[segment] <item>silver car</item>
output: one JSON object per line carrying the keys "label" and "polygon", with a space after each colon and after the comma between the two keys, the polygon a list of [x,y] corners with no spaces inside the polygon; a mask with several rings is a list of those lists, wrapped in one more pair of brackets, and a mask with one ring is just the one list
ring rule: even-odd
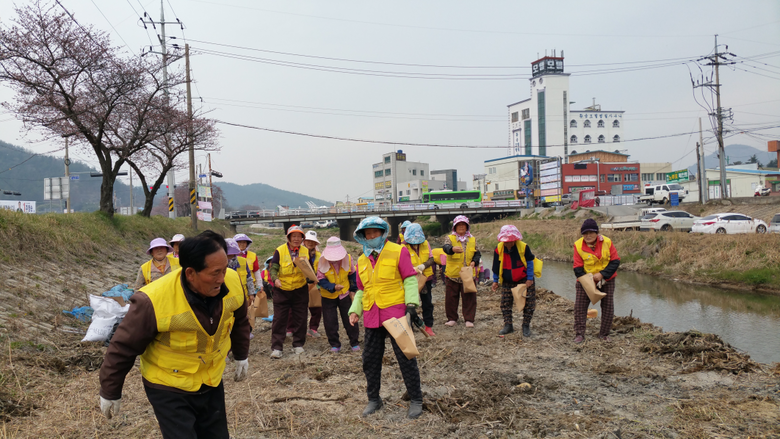
{"label": "silver car", "polygon": [[641,222],[640,231],[650,231],[650,230],[667,232],[674,231],[691,231],[694,222],[700,218],[684,211],[663,211],[659,212],[649,213],[641,218]]}
{"label": "silver car", "polygon": [[774,215],[770,222],[769,229],[767,230],[771,233],[780,233],[780,213]]}

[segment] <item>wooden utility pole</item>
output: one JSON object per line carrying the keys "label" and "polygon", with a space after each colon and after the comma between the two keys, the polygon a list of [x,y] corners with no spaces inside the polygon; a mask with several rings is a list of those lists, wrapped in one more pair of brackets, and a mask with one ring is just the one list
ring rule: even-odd
{"label": "wooden utility pole", "polygon": [[197,214],[197,190],[195,178],[194,148],[194,144],[192,136],[192,111],[191,88],[190,66],[189,49],[189,45],[185,44],[186,91],[187,97],[187,111],[189,122],[188,132],[189,154],[189,179],[191,219],[191,227],[194,231],[198,231]]}

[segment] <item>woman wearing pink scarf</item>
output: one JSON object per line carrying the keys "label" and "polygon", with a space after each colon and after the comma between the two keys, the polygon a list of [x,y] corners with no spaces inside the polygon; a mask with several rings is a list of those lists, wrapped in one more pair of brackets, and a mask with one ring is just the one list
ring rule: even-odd
{"label": "woman wearing pink scarf", "polygon": [[317,270],[318,283],[322,297],[322,313],[326,334],[333,353],[338,353],[341,349],[338,321],[339,315],[350,342],[352,351],[360,351],[359,340],[359,328],[349,323],[349,310],[352,304],[352,297],[357,290],[356,273],[352,258],[346,251],[338,237],[332,237],[327,240],[325,249],[322,253]]}
{"label": "woman wearing pink scarf", "polygon": [[448,237],[448,241],[443,245],[443,250],[447,257],[445,276],[445,312],[448,320],[444,325],[453,326],[457,324],[458,316],[457,312],[460,299],[462,295],[462,311],[466,328],[473,328],[475,319],[477,302],[476,293],[464,293],[462,281],[460,277],[460,269],[469,265],[472,269],[480,263],[481,255],[476,248],[476,241],[469,231],[470,227],[468,218],[460,214],[454,219],[452,232]]}

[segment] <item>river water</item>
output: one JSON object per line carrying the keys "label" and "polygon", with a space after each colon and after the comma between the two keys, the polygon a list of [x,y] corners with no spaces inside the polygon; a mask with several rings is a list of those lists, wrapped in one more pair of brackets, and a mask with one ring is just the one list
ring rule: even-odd
{"label": "river water", "polygon": [[[688,284],[668,279],[619,270],[616,280],[615,301],[615,316],[628,316],[633,310],[633,316],[643,321],[662,327],[665,332],[680,332],[692,330],[716,334],[737,349],[747,352],[756,361],[764,363],[780,362],[780,297]],[[574,276],[571,263],[545,261],[543,268],[543,275],[537,284],[573,301],[575,297]],[[492,253],[483,252],[485,268],[492,268]],[[598,304],[592,307],[600,309]]]}

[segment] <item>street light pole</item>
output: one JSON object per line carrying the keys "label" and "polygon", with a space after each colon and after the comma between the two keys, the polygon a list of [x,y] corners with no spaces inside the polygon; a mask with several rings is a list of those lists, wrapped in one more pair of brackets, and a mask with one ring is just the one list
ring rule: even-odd
{"label": "street light pole", "polygon": [[[70,165],[68,146],[68,137],[65,137],[65,157],[64,161],[65,165],[65,173],[66,179],[70,187],[70,182],[69,163]],[[70,195],[71,191],[69,186],[67,201],[66,199],[66,213],[71,213],[71,197]]]}

